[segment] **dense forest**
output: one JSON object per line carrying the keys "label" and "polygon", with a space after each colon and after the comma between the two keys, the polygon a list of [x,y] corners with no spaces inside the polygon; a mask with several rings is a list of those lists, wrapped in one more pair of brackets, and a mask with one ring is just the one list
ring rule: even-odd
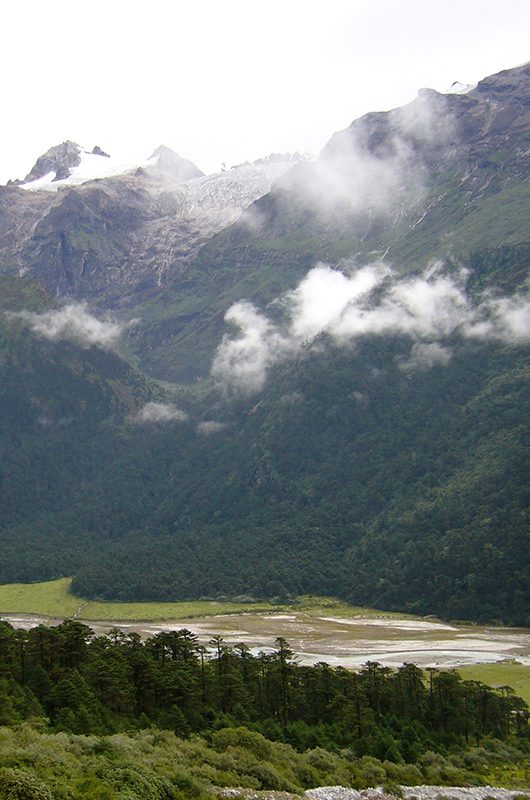
{"label": "dense forest", "polygon": [[[249,595],[262,598],[312,593],[333,595],[372,607],[523,625],[529,624],[528,475],[528,346],[451,339],[451,361],[424,369],[403,368],[411,346],[401,337],[365,338],[352,351],[322,337],[293,363],[277,364],[259,397],[225,397],[212,385],[180,390],[178,396],[146,379],[116,355],[94,347],[84,349],[70,342],[43,342],[20,325],[5,319],[0,323],[2,435],[0,440],[1,536],[0,581],[39,581],[63,575],[74,575],[73,589],[82,596],[136,600]],[[512,291],[522,284],[527,247],[485,252],[475,258],[470,291],[476,291],[500,271]],[[163,423],[137,424],[134,416],[146,401],[164,399],[177,404],[188,417]],[[6,305],[44,304],[47,300],[31,283],[4,280]],[[205,433],[199,427],[210,419],[216,424]]]}
{"label": "dense forest", "polygon": [[278,638],[275,652],[253,655],[244,644],[229,648],[218,635],[211,640],[209,649],[199,645],[196,637],[186,629],[160,633],[143,642],[138,635],[117,630],[96,638],[90,628],[73,620],[54,628],[40,626],[29,631],[17,631],[2,622],[2,722],[10,725],[28,716],[47,716],[55,729],[81,733],[105,734],[154,724],[183,735],[215,728],[226,722],[249,725],[272,738],[285,741],[302,750],[312,746],[351,747],[356,754],[411,761],[427,749],[479,742],[485,737],[528,736],[528,711],[524,702],[505,687],[499,691],[474,681],[463,681],[456,673],[431,670],[426,673],[410,663],[395,671],[370,661],[358,673],[322,664],[312,667],[298,666],[286,640]]}
{"label": "dense forest", "polygon": [[[87,626],[72,620],[54,628],[40,626],[28,631],[15,630],[5,622],[0,626],[0,722],[15,730],[0,729],[0,788],[10,797],[47,798],[46,785],[60,786],[59,775],[72,770],[67,753],[77,752],[81,760],[92,759],[72,780],[79,782],[76,797],[122,797],[111,792],[133,788],[142,775],[162,792],[129,796],[170,798],[199,793],[201,785],[241,785],[294,791],[331,781],[359,787],[381,783],[480,783],[488,779],[508,780],[500,765],[512,770],[512,782],[524,781],[530,748],[527,706],[507,686],[496,690],[476,681],[463,680],[456,672],[422,670],[409,663],[394,671],[369,661],[358,673],[320,663],[310,668],[298,665],[285,639],[278,638],[273,652],[254,654],[243,644],[230,648],[216,635],[205,649],[187,629],[163,632],[143,642],[137,634],[115,630],[97,638]],[[148,753],[147,771],[130,764]],[[155,774],[173,750],[173,766]],[[53,731],[71,734],[54,740]],[[45,784],[37,782],[35,772],[45,778]],[[26,720],[36,731],[20,726]],[[40,785],[43,794],[30,794]],[[31,755],[39,746],[41,758]],[[98,794],[104,784],[109,794]],[[171,737],[190,740],[187,745]]]}

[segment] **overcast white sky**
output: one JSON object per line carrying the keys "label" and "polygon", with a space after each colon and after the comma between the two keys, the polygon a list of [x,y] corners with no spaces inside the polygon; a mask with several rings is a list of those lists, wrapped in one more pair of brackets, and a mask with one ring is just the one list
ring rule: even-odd
{"label": "overcast white sky", "polygon": [[529,60],[530,3],[520,0],[444,0],[141,0],[2,0],[0,7],[0,61],[3,117],[0,133],[0,182],[25,175],[41,152],[68,138],[90,147],[97,143],[114,156],[145,158],[162,142],[207,171],[279,151],[319,151],[333,133],[368,111],[389,109],[412,100],[421,86],[444,90],[455,80],[473,84],[485,76]]}

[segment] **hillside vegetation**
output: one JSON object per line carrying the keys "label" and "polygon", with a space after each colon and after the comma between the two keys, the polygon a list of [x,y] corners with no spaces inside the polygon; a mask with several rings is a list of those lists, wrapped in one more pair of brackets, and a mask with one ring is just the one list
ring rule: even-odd
{"label": "hillside vegetation", "polygon": [[[424,369],[402,369],[411,347],[398,337],[362,340],[353,351],[322,338],[293,362],[277,365],[259,397],[224,399],[214,391],[180,396],[190,419],[159,424],[135,424],[132,414],[157,391],[115,355],[64,342],[43,344],[24,330],[16,340],[9,330],[9,358],[0,366],[3,436],[0,446],[3,557],[0,563],[1,582],[27,582],[74,574],[74,591],[83,597],[133,601],[168,601],[248,594],[258,599],[304,594],[334,595],[358,605],[415,613],[528,625],[527,473],[528,453],[528,349],[522,345],[451,341],[451,361]],[[206,418],[216,420],[215,434],[205,435],[195,426]],[[483,263],[485,273],[494,272],[498,263],[491,252]]]}
{"label": "hillside vegetation", "polygon": [[6,623],[0,623],[0,723],[12,728],[0,728],[0,792],[27,800],[69,797],[138,797],[175,798],[215,791],[214,786],[240,786],[297,792],[312,786],[335,784],[357,787],[386,783],[465,785],[491,782],[511,786],[526,786],[529,777],[528,708],[506,687],[494,690],[478,682],[462,680],[457,674],[430,670],[428,675],[409,663],[394,671],[370,661],[358,673],[326,666],[303,667],[296,665],[286,640],[277,638],[275,652],[253,656],[244,644],[229,649],[220,637],[213,637],[208,654],[187,629],[159,634],[142,643],[137,634],[117,631],[96,638],[86,626],[72,620],[54,628],[40,626],[29,631],[15,631]]}

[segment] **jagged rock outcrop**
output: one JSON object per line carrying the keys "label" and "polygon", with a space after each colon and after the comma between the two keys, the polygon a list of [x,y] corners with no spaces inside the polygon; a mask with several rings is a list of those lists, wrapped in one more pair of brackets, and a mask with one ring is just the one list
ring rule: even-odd
{"label": "jagged rock outcrop", "polygon": [[57,192],[41,191],[28,192],[12,185],[0,188],[0,273],[29,274],[41,281],[55,295],[96,301],[106,307],[131,307],[149,298],[185,270],[205,242],[223,228],[237,220],[243,210],[269,190],[275,179],[292,166],[291,158],[242,166],[227,172],[206,176],[192,163],[165,147],[160,147],[153,153],[147,165],[129,173],[117,175],[71,187],[63,186]]}
{"label": "jagged rock outcrop", "polygon": [[81,147],[75,143],[70,141],[66,141],[49,149],[48,151],[38,158],[32,169],[24,179],[23,183],[28,183],[39,179],[50,173],[54,172],[55,176],[53,180],[57,181],[68,177],[72,168],[78,166],[81,161]]}
{"label": "jagged rock outcrop", "polygon": [[102,149],[102,148],[97,145],[95,145],[90,154],[102,156],[103,157],[110,158],[110,155],[103,150]]}
{"label": "jagged rock outcrop", "polygon": [[166,146],[160,145],[152,154],[149,159],[150,165],[139,168],[137,174],[152,178],[156,180],[174,184],[203,176],[204,173],[192,162],[183,158]]}

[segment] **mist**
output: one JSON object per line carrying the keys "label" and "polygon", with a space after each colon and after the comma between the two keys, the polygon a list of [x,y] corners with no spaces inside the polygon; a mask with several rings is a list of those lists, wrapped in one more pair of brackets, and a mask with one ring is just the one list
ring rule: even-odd
{"label": "mist", "polygon": [[89,312],[86,303],[71,303],[60,309],[39,313],[24,311],[7,314],[12,318],[17,318],[26,322],[33,333],[51,341],[66,340],[74,342],[84,347],[96,346],[106,349],[110,349],[116,346],[122,333],[132,322],[125,324],[118,323],[110,319],[100,320]]}
{"label": "mist", "polygon": [[188,420],[188,414],[174,405],[175,404],[156,402],[151,401],[147,403],[136,413],[131,418],[134,423],[141,424],[179,422],[184,422]]}
{"label": "mist", "polygon": [[[449,109],[447,96],[424,90],[411,104],[384,114],[370,114],[334,135],[316,160],[298,165],[277,181],[279,193],[295,194],[297,205],[317,217],[337,219],[340,215],[395,215],[398,210],[406,207],[410,209],[423,196],[426,183],[426,163],[431,160],[433,151],[439,148],[449,149],[448,145],[455,139],[457,128]],[[252,207],[244,217],[248,225],[260,225],[260,208]]]}
{"label": "mist", "polygon": [[208,436],[218,433],[225,430],[227,426],[226,424],[218,421],[212,420],[207,420],[198,423],[197,428],[197,432],[203,435]]}
{"label": "mist", "polygon": [[284,320],[278,323],[247,301],[238,302],[227,311],[225,319],[237,332],[225,334],[213,360],[211,374],[224,390],[251,394],[262,389],[272,366],[294,357],[325,332],[336,344],[351,347],[364,336],[398,336],[411,339],[410,357],[400,365],[405,369],[428,369],[437,364],[447,364],[452,356],[448,340],[456,335],[464,339],[494,340],[515,345],[530,341],[530,302],[526,291],[508,297],[496,297],[488,293],[473,301],[466,291],[468,273],[464,270],[452,275],[444,273],[442,263],[432,264],[420,276],[402,277],[383,261],[361,267],[350,266],[347,272],[325,264],[316,265],[293,291],[286,293],[271,304],[270,312],[281,310]]}

